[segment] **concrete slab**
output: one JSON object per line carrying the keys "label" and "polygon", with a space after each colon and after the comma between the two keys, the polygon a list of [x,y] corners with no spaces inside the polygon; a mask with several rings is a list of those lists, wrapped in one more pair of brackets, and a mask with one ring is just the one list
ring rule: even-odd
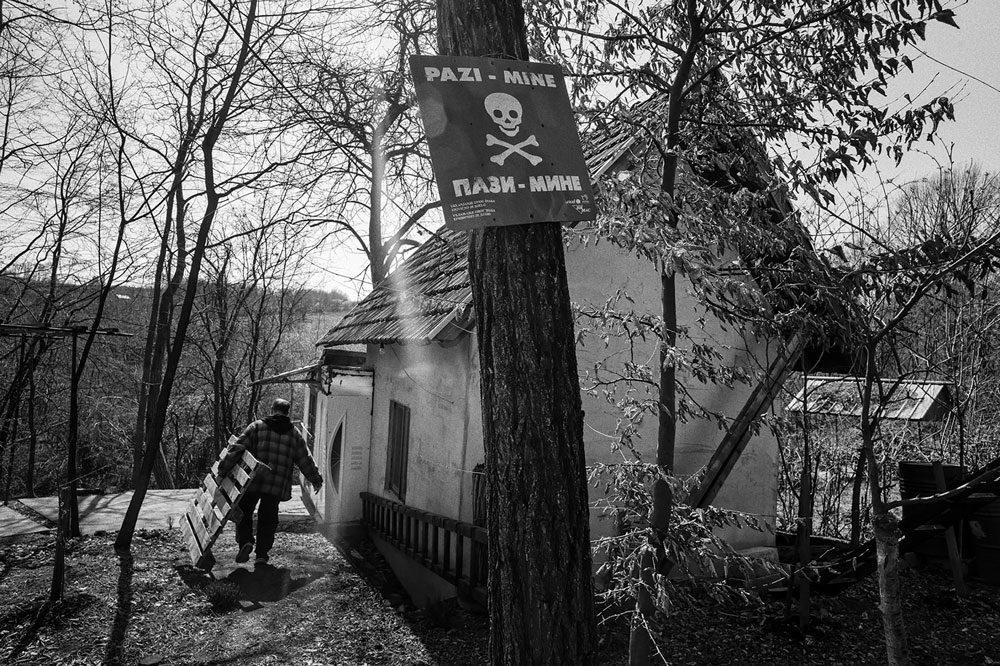
{"label": "concrete slab", "polygon": [[[132,490],[120,493],[100,495],[80,495],[79,500],[80,523],[81,533],[92,534],[99,531],[116,532],[120,526],[133,495]],[[181,516],[195,493],[196,489],[174,489],[170,490],[150,490],[146,492],[137,522],[137,529],[164,529],[170,526],[177,527]],[[8,507],[0,507],[0,536],[12,536],[29,533],[50,531],[45,527]],[[309,514],[301,500],[298,487],[293,489],[293,499],[280,503],[279,520],[286,522],[309,518]],[[22,498],[20,502],[54,522],[58,519],[58,499],[54,497]]]}
{"label": "concrete slab", "polygon": [[5,537],[19,535],[48,532],[47,528],[7,506],[0,505],[0,538]]}

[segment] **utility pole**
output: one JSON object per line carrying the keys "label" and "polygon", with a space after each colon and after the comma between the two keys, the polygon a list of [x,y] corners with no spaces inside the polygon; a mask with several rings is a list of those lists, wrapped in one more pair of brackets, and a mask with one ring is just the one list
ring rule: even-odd
{"label": "utility pole", "polygon": [[[557,222],[483,228],[469,233],[469,266],[477,323],[488,495],[490,652],[492,666],[593,665],[596,644],[588,499],[583,438],[583,418],[561,227]],[[528,60],[522,0],[438,0],[438,43],[440,55],[473,56]]]}

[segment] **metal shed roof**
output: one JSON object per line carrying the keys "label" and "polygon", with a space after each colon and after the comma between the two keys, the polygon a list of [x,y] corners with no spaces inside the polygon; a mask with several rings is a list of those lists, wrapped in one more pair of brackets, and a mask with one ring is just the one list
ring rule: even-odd
{"label": "metal shed roof", "polygon": [[[953,407],[953,393],[948,382],[929,381],[900,381],[883,408],[882,418],[897,420],[920,421],[940,421]],[[803,411],[804,395],[808,395],[808,413],[861,417],[860,378],[846,376],[815,376],[808,378],[806,385],[786,404],[786,410]],[[888,380],[890,388],[894,380]]]}

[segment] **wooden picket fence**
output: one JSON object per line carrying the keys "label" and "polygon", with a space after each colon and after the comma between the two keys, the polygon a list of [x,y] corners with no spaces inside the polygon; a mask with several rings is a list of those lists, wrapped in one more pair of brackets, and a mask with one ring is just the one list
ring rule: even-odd
{"label": "wooden picket fence", "polygon": [[485,607],[487,600],[486,586],[488,574],[487,549],[488,533],[485,528],[421,510],[366,492],[362,492],[364,521],[368,528],[415,561],[455,586],[460,596],[473,600]]}
{"label": "wooden picket fence", "polygon": [[244,452],[242,458],[225,477],[220,479],[218,472],[220,463],[226,452],[224,449],[190,502],[181,520],[181,527],[191,561],[196,567],[210,571],[216,562],[211,549],[229,520],[239,521],[242,516],[238,504],[252,479],[259,473],[271,468],[258,460],[248,451]]}

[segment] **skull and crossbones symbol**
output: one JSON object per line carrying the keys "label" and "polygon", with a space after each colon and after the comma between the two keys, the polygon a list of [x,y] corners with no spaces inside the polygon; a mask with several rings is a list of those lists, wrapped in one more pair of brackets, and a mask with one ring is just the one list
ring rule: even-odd
{"label": "skull and crossbones symbol", "polygon": [[[506,93],[498,92],[489,95],[485,98],[484,105],[489,116],[497,125],[500,132],[513,139],[518,133],[523,119],[521,103],[514,97]],[[523,156],[533,167],[541,162],[544,158],[527,152],[523,149],[528,146],[539,146],[534,133],[519,143],[511,143],[488,133],[486,137],[486,147],[500,146],[506,149],[502,152],[490,157],[491,161],[502,167],[509,156],[516,154]]]}

